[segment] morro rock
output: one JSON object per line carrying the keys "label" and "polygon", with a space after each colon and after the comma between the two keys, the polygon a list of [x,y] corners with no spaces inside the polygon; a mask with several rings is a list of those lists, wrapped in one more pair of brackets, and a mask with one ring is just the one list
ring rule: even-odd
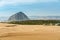
{"label": "morro rock", "polygon": [[28,16],[26,16],[23,12],[19,12],[11,16],[8,20],[9,21],[24,21],[29,20]]}

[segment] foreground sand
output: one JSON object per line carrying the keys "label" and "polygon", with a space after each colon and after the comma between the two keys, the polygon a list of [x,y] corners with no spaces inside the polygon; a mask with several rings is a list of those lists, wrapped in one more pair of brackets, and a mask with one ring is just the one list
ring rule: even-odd
{"label": "foreground sand", "polygon": [[51,26],[39,25],[18,25],[12,24],[0,23],[0,40],[60,40],[60,26]]}

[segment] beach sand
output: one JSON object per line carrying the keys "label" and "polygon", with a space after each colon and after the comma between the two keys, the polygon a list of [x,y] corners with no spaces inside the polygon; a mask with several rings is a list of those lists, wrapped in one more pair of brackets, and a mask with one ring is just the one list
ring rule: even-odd
{"label": "beach sand", "polygon": [[22,25],[12,24],[0,23],[0,40],[60,40],[60,26],[51,26],[39,25]]}

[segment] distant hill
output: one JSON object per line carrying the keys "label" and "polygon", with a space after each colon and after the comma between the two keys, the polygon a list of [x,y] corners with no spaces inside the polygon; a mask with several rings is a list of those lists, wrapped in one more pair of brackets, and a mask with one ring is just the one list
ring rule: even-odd
{"label": "distant hill", "polygon": [[[24,20],[60,20],[60,16],[29,16],[29,19],[28,16],[27,16],[23,12],[18,12],[19,13],[13,14],[12,16],[9,17],[5,17],[3,16],[3,17],[0,17],[0,21],[4,22],[5,21],[9,20],[9,21],[16,21],[18,19],[18,21],[24,21]],[[21,15],[21,16],[18,16],[18,15]],[[22,16],[23,15],[23,17]],[[25,15],[25,16],[24,15]],[[17,16],[17,17],[16,17]],[[15,20],[16,19],[16,20]]]}
{"label": "distant hill", "polygon": [[9,21],[22,21],[29,20],[28,16],[26,16],[23,12],[19,12],[15,14],[14,14],[11,16],[10,17],[8,20]]}

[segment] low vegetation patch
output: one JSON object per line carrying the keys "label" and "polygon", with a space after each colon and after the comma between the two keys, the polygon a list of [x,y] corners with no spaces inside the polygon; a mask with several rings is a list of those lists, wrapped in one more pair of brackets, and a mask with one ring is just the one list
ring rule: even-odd
{"label": "low vegetation patch", "polygon": [[12,24],[17,24],[28,25],[59,25],[60,27],[60,20],[31,20],[27,21],[14,21],[8,22]]}

